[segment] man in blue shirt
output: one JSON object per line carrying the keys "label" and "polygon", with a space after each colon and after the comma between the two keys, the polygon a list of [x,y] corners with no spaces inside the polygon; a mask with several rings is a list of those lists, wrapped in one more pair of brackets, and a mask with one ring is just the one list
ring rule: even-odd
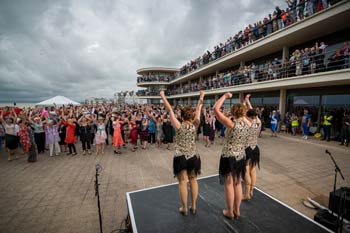
{"label": "man in blue shirt", "polygon": [[149,120],[149,124],[148,128],[149,132],[149,138],[148,142],[151,144],[154,144],[155,142],[155,133],[156,133],[154,120],[152,116],[152,119],[150,116]]}
{"label": "man in blue shirt", "polygon": [[277,137],[276,133],[278,120],[278,116],[275,110],[274,109],[270,115],[270,122],[271,130],[272,132],[271,137]]}
{"label": "man in blue shirt", "polygon": [[303,133],[303,137],[306,141],[308,139],[310,123],[311,123],[311,115],[309,114],[307,109],[304,109],[304,114],[302,118],[302,125]]}

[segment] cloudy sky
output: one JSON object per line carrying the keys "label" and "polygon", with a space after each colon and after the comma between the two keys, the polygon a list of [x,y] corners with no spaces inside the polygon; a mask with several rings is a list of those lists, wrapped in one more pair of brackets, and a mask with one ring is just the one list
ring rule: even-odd
{"label": "cloudy sky", "polygon": [[78,101],[91,97],[105,97],[112,98],[114,92],[124,90],[137,90],[136,81],[136,69],[151,66],[173,67],[178,68],[191,59],[200,55],[239,31],[247,24],[256,22],[272,11],[276,5],[287,7],[284,0],[147,0],[54,0],[50,1],[40,0],[0,0],[0,102],[37,102],[56,95],[64,95]]}

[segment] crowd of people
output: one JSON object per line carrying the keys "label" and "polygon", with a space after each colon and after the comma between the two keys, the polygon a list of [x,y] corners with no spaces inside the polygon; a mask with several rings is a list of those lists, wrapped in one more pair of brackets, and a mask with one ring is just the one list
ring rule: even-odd
{"label": "crowd of people", "polygon": [[[164,104],[160,105],[154,105],[146,104],[142,105],[112,104],[71,106],[56,106],[41,108],[26,108],[8,107],[0,109],[0,136],[1,140],[5,139],[5,144],[8,151],[8,161],[12,161],[19,146],[22,148],[24,154],[28,154],[28,162],[36,162],[37,153],[44,153],[48,149],[50,157],[65,154],[73,156],[78,155],[105,154],[105,146],[111,144],[114,148],[114,154],[121,154],[123,150],[129,150],[133,152],[140,147],[144,150],[148,149],[149,144],[153,144],[159,149],[166,145],[166,149],[170,150],[174,142],[173,173],[178,180],[181,205],[179,212],[184,215],[196,214],[198,190],[197,176],[201,170],[201,158],[196,143],[202,133],[206,148],[214,143],[215,137],[219,136],[222,149],[219,165],[219,175],[220,181],[224,186],[224,194],[226,201],[226,207],[223,211],[223,216],[232,220],[240,217],[240,207],[241,201],[250,200],[253,196],[253,191],[256,181],[256,168],[259,167],[260,155],[258,140],[267,116],[264,108],[253,108],[250,102],[250,95],[246,95],[243,103],[233,104],[228,110],[222,107],[226,100],[232,98],[232,93],[226,93],[217,101],[213,107],[203,107],[205,95],[202,90],[196,108],[189,106],[171,106],[166,97],[165,93],[161,90],[160,95]],[[291,128],[291,132],[296,135],[295,128],[301,125],[305,140],[308,136],[311,120],[311,116],[305,108],[300,123],[297,114],[286,115],[284,120]],[[349,145],[350,118],[348,113],[344,113],[342,124],[343,144]],[[278,111],[272,111],[269,117],[272,136],[275,136],[281,117]],[[323,118],[324,140],[330,140],[330,129],[332,122],[332,115],[327,112]],[[187,203],[187,181],[190,181],[191,199],[191,207]],[[81,144],[81,150],[76,148],[78,140]],[[245,180],[244,191],[241,183],[241,179]]]}
{"label": "crowd of people", "polygon": [[268,118],[266,118],[265,110],[257,108],[257,112],[264,125],[269,127],[271,131],[271,137],[276,137],[278,132],[282,131],[288,134],[288,133],[294,136],[301,134],[303,139],[308,140],[310,134],[322,140],[330,141],[333,139],[341,142],[340,145],[349,146],[350,136],[350,122],[349,111],[342,109],[329,109],[321,116],[319,130],[317,130],[317,127],[312,127],[313,123],[313,115],[318,114],[312,108],[294,109],[297,111],[291,112],[286,112],[284,116],[281,116],[279,110],[272,110],[269,114]]}
{"label": "crowd of people", "polygon": [[174,79],[174,77],[173,75],[165,74],[151,74],[147,75],[142,75],[137,77],[137,83],[150,82],[168,82]]}
{"label": "crowd of people", "polygon": [[[96,155],[105,153],[105,145],[111,144],[114,148],[114,152],[119,155],[128,144],[131,151],[135,151],[139,144],[142,149],[147,149],[151,143],[162,149],[164,143],[167,149],[171,148],[176,132],[171,125],[169,116],[166,112],[164,105],[117,105],[106,104],[95,106],[66,106],[46,108],[26,108],[22,109],[5,107],[0,110],[0,151],[5,141],[8,152],[8,160],[11,161],[19,145],[25,154],[30,154],[34,147],[39,154],[48,150],[50,156],[66,153],[75,156],[80,150],[82,155],[95,153]],[[304,139],[308,139],[309,135],[318,135],[329,142],[332,134],[335,140],[340,141],[344,145],[349,146],[349,113],[344,110],[331,110],[326,112],[320,122],[320,131],[310,130],[313,122],[313,117],[318,113],[309,109],[300,109],[293,112],[288,112],[283,116],[275,108],[261,107],[256,107],[255,112],[262,123],[262,129],[271,128],[271,136],[277,136],[277,132],[283,131],[293,135],[302,134]],[[214,113],[213,107],[204,107],[201,112],[199,125],[196,138],[199,139],[201,134],[206,147],[210,147],[217,139],[219,144],[223,144],[226,129],[218,120]],[[175,110],[177,118],[181,120],[181,107],[177,106]],[[221,109],[225,114],[229,110]],[[80,144],[81,150],[76,148]]]}
{"label": "crowd of people", "polygon": [[335,50],[327,51],[328,46],[324,42],[316,43],[311,47],[306,47],[302,49],[297,49],[292,52],[290,58],[286,58],[283,60],[280,58],[276,58],[263,64],[257,65],[253,63],[246,65],[241,65],[238,69],[234,69],[201,78],[201,80],[197,79],[176,88],[169,89],[169,94],[182,94],[192,92],[196,92],[200,90],[206,90],[258,82],[280,79],[302,75],[312,74],[321,72],[350,68],[349,57],[350,51],[349,46],[349,42],[344,42],[341,48]]}
{"label": "crowd of people", "polygon": [[[340,48],[333,50],[328,50],[328,45],[323,42],[315,42],[314,46],[300,49],[295,49],[291,54],[289,58],[275,58],[264,63],[256,64],[253,62],[248,65],[242,65],[237,69],[229,69],[221,73],[205,76],[201,78],[195,79],[189,82],[166,89],[166,94],[170,95],[183,94],[193,92],[197,92],[201,90],[208,90],[258,82],[281,79],[297,76],[317,73],[327,71],[346,69],[350,67],[349,55],[350,56],[349,42],[347,41],[342,43]],[[139,90],[137,93],[138,96],[157,96],[159,91],[156,87],[150,90]],[[142,82],[151,81],[168,81],[171,79],[160,79],[158,76],[152,79],[145,75]],[[138,81],[139,83],[142,77],[138,77]]]}
{"label": "crowd of people", "polygon": [[20,109],[16,107],[11,108],[7,107],[0,109],[1,133],[1,142],[5,141],[8,152],[8,160],[12,162],[13,156],[19,145],[23,148],[23,153],[28,154],[31,147],[36,148],[39,154],[49,150],[49,155],[52,156],[66,153],[73,156],[77,154],[76,143],[81,141],[82,155],[92,154],[94,144],[96,155],[105,153],[105,145],[110,145],[110,140],[116,154],[121,154],[121,148],[125,147],[129,142],[132,151],[136,151],[138,139],[141,141],[142,149],[147,149],[149,143],[157,143],[160,148],[166,142],[168,150],[173,140],[173,130],[168,121],[168,116],[162,106],[138,105],[119,105],[115,107],[112,105],[104,104],[96,106],[55,106],[50,108],[28,108]]}
{"label": "crowd of people", "polygon": [[276,6],[272,14],[270,14],[261,21],[248,25],[245,29],[240,31],[232,37],[228,38],[226,42],[215,46],[212,52],[208,50],[201,56],[189,62],[181,68],[178,76],[184,75],[225,55],[241,48],[255,41],[265,37],[272,33],[287,27],[329,7],[340,1],[338,0],[298,0],[286,0],[288,7],[285,9],[280,9],[280,7]]}
{"label": "crowd of people", "polygon": [[159,92],[159,90],[157,89],[146,89],[142,90],[138,90],[136,93],[137,96],[158,96]]}

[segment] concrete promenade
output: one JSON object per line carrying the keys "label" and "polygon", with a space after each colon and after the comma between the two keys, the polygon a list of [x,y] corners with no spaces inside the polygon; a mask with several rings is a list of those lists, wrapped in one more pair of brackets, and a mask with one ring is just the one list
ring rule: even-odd
{"label": "concrete promenade", "polygon": [[[172,174],[172,152],[165,149],[158,149],[153,145],[147,150],[139,150],[132,152],[128,149],[123,149],[123,154],[114,156],[112,147],[108,145],[105,156],[86,155],[69,156],[65,155],[49,157],[47,152],[39,155],[37,163],[27,163],[25,157],[11,162],[7,162],[7,155],[3,149],[0,154],[0,233],[48,233],[86,233],[99,232],[98,215],[94,186],[95,164],[100,163],[103,168],[100,177],[100,187],[104,232],[109,232],[119,228],[120,223],[127,215],[126,199],[125,192],[176,182]],[[338,187],[345,186],[350,186],[350,147],[338,146],[338,142],[325,142],[314,139],[303,141],[300,136],[294,137],[280,133],[277,138],[272,138],[265,132],[259,142],[261,150],[261,168],[258,172],[257,187],[312,218],[315,212],[302,205],[302,200],[308,197],[315,198],[328,206],[328,196],[333,187],[334,169],[331,159],[324,153],[325,149],[331,151],[342,170],[347,181],[342,181],[338,176]],[[221,146],[216,138],[216,144],[207,149],[201,141],[197,143],[202,160],[202,176],[216,174],[218,170],[218,163],[221,150]],[[78,151],[81,151],[81,144],[77,143]]]}

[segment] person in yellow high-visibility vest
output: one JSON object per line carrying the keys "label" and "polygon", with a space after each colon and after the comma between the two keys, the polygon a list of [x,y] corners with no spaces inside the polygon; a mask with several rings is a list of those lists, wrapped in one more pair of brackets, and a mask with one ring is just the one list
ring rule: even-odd
{"label": "person in yellow high-visibility vest", "polygon": [[298,118],[295,113],[292,113],[291,120],[290,118],[292,130],[292,135],[295,136],[296,134],[296,130],[299,126],[299,122]]}
{"label": "person in yellow high-visibility vest", "polygon": [[330,141],[331,131],[332,122],[333,116],[328,112],[326,112],[325,116],[323,118],[323,124],[324,136],[322,140],[325,140]]}

